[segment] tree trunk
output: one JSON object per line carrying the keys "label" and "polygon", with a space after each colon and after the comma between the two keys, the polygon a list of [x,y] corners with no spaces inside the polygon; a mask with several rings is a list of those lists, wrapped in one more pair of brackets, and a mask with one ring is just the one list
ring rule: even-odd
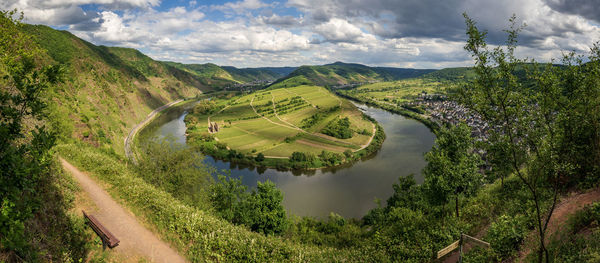
{"label": "tree trunk", "polygon": [[458,194],[455,198],[456,206],[456,217],[459,218],[459,205]]}

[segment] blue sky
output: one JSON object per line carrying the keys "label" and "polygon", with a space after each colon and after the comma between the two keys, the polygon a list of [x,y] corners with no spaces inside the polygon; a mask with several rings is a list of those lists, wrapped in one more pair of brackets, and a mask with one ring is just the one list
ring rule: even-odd
{"label": "blue sky", "polygon": [[479,26],[489,31],[489,42],[500,45],[505,37],[501,29],[506,29],[510,15],[516,14],[520,22],[528,24],[521,34],[519,54],[544,61],[560,57],[564,51],[586,52],[600,37],[600,8],[596,0],[366,0],[286,0],[274,1],[252,0],[223,1],[145,0],[3,0],[0,4],[1,9],[18,9],[24,12],[27,22],[47,25],[70,32],[95,44],[136,48],[156,59],[192,63],[211,63],[241,67],[284,66],[295,66],[307,64],[323,64],[338,61],[361,63],[366,65],[423,68],[439,68],[471,65],[473,60],[464,52],[465,28],[462,13],[466,12],[477,21]]}

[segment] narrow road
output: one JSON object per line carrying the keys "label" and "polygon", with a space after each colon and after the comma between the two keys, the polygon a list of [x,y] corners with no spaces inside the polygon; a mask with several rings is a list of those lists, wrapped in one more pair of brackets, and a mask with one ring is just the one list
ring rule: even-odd
{"label": "narrow road", "polygon": [[148,114],[145,120],[144,120],[138,124],[129,132],[128,136],[124,139],[126,157],[130,159],[135,163],[137,162],[133,153],[131,149],[133,141],[137,132],[153,119],[158,113],[174,105],[183,101],[183,98],[178,100],[174,101],[157,108]]}
{"label": "narrow road", "polygon": [[112,250],[123,255],[125,257],[141,256],[152,262],[164,263],[171,262],[186,262],[186,260],[153,233],[140,224],[132,214],[112,199],[110,195],[88,176],[69,163],[65,160],[61,158],[60,160],[64,169],[71,173],[78,182],[82,189],[99,210],[92,214],[110,231],[120,240],[120,244]]}

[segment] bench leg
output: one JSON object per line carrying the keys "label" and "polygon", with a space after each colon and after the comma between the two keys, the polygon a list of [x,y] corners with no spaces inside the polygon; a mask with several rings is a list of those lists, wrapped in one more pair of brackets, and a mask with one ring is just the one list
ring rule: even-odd
{"label": "bench leg", "polygon": [[106,245],[107,246],[106,242],[103,240],[102,239],[103,251],[107,250],[106,249]]}

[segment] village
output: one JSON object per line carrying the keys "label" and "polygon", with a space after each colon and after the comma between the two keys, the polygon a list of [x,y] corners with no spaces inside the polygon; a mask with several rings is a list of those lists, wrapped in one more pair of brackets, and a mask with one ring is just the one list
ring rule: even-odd
{"label": "village", "polygon": [[447,96],[439,94],[427,94],[421,93],[415,101],[408,104],[411,106],[421,106],[428,114],[432,120],[440,125],[446,123],[452,125],[456,125],[464,121],[472,130],[472,136],[478,141],[483,141],[487,140],[488,132],[490,127],[486,122],[482,120],[480,116],[471,112],[464,106],[456,102],[457,101],[448,100]]}

